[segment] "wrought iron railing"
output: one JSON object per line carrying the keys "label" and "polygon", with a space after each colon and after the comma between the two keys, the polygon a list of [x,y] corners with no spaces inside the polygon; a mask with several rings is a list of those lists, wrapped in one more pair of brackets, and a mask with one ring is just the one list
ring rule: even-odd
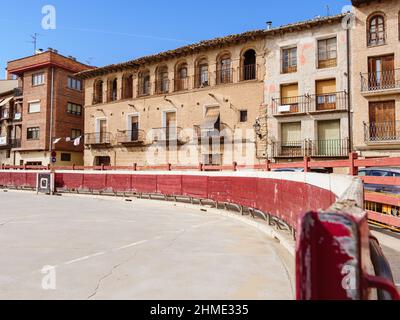
{"label": "wrought iron railing", "polygon": [[400,89],[400,69],[395,69],[391,70],[377,72],[373,72],[365,73],[361,74],[361,88],[362,92],[371,92],[385,90],[396,89]]}
{"label": "wrought iron railing", "polygon": [[151,91],[151,84],[152,83],[148,82],[139,81],[138,86],[138,91],[137,93],[138,97],[146,96],[150,95]]}
{"label": "wrought iron railing", "polygon": [[21,139],[10,139],[10,142],[9,142],[11,146],[11,148],[21,148]]}
{"label": "wrought iron railing", "polygon": [[144,143],[146,136],[145,132],[142,130],[125,130],[127,131],[122,131],[118,132],[117,137],[117,143],[123,144],[127,144]]}
{"label": "wrought iron railing", "polygon": [[288,97],[277,99],[273,99],[272,104],[272,109],[273,115],[283,115],[288,114],[305,113],[308,111],[310,102],[310,96],[306,95],[301,96]]}
{"label": "wrought iron railing", "polygon": [[163,142],[167,141],[170,142],[172,141],[185,142],[187,139],[181,135],[182,129],[183,128],[177,127],[164,127],[160,128],[155,128],[151,129],[153,142]]}
{"label": "wrought iron railing", "polygon": [[10,108],[4,107],[0,109],[0,120],[7,120],[11,119],[12,116]]}
{"label": "wrought iron railing", "polygon": [[375,123],[377,122],[369,123],[364,123],[364,128],[365,142],[385,142],[396,141],[400,142],[400,121],[391,121],[385,122]]}
{"label": "wrought iron railing", "polygon": [[253,64],[249,65],[243,65],[240,69],[240,76],[239,80],[242,81],[256,80],[257,78],[257,68],[256,64]]}
{"label": "wrought iron railing", "polygon": [[272,149],[274,157],[291,158],[310,156],[311,157],[347,157],[350,151],[349,146],[349,139],[316,140],[310,140],[306,139],[308,140],[295,141],[277,142],[273,143],[273,147]]}
{"label": "wrought iron railing", "polygon": [[112,134],[108,132],[97,132],[95,133],[89,133],[85,134],[85,145],[104,145],[111,144],[112,140]]}
{"label": "wrought iron railing", "polygon": [[174,79],[174,90],[175,92],[187,90],[189,89],[189,77],[185,77],[187,78],[182,78]]}
{"label": "wrought iron railing", "polygon": [[155,81],[155,93],[157,94],[161,94],[168,93],[169,91],[169,85],[170,81],[167,79],[162,79],[164,80],[159,80]]}
{"label": "wrought iron railing", "polygon": [[341,92],[337,92],[317,95],[317,94],[310,96],[311,102],[309,105],[309,112],[321,111],[338,110],[348,110],[348,96],[347,92],[343,91]]}
{"label": "wrought iron railing", "polygon": [[219,85],[224,84],[233,83],[233,68],[229,68],[225,69],[220,69],[216,71],[216,84]]}

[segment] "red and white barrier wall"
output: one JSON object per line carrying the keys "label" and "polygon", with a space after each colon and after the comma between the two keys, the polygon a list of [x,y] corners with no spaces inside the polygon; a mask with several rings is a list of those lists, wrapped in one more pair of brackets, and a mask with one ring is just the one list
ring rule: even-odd
{"label": "red and white barrier wall", "polygon": [[[237,172],[189,172],[153,171],[73,171],[55,170],[54,175],[56,191],[71,191],[115,193],[123,192],[182,196],[235,204],[261,211],[279,218],[297,230],[296,264],[297,292],[298,299],[342,299],[346,300],[369,299],[371,295],[371,287],[381,289],[381,296],[385,297],[383,291],[390,292],[390,298],[399,298],[398,294],[387,271],[386,261],[379,255],[379,250],[375,250],[375,262],[371,249],[367,215],[363,209],[363,184],[357,177],[311,173],[266,172],[241,171]],[[27,188],[35,188],[37,174],[46,171],[0,170],[0,187]],[[374,267],[377,275],[372,276]]]}

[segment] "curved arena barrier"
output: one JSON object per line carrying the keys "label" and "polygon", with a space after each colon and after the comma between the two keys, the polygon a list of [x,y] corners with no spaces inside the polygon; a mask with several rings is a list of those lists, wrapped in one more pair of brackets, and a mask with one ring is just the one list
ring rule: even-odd
{"label": "curved arena barrier", "polygon": [[57,170],[53,172],[28,170],[0,170],[0,186],[21,189],[36,189],[39,175],[45,173],[52,175],[55,191],[84,193],[122,195],[159,195],[167,197],[185,197],[192,199],[212,201],[216,203],[232,204],[247,209],[251,212],[258,212],[265,217],[271,216],[280,220],[295,230],[297,235],[296,263],[297,299],[339,299],[348,300],[369,299],[374,297],[372,288],[378,289],[377,294],[379,299],[398,299],[399,295],[393,284],[390,269],[375,240],[370,237],[367,214],[363,209],[363,185],[361,180],[349,176],[308,173],[265,172],[242,171],[238,172],[136,171],[81,171]]}

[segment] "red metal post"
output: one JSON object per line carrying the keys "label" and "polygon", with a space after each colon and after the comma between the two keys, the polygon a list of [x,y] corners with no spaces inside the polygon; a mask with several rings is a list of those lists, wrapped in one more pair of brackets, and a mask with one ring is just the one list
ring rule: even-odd
{"label": "red metal post", "polygon": [[358,168],[355,163],[355,162],[358,158],[358,154],[353,152],[354,153],[350,153],[349,159],[350,163],[349,165],[350,167],[349,174],[352,176],[358,176]]}
{"label": "red metal post", "polygon": [[202,171],[200,172],[204,171],[203,164],[201,163],[199,163],[199,171]]}
{"label": "red metal post", "polygon": [[233,162],[233,171],[235,172],[239,169],[237,168],[238,166],[237,162]]}
{"label": "red metal post", "polygon": [[167,169],[169,170],[167,171],[172,171],[172,165],[173,164],[169,163]]}
{"label": "red metal post", "polygon": [[307,156],[305,156],[304,159],[304,172],[310,172],[309,161],[310,163],[310,158]]}
{"label": "red metal post", "polygon": [[268,172],[271,171],[270,165],[271,163],[272,162],[268,159],[266,162],[265,166],[265,170]]}
{"label": "red metal post", "polygon": [[103,172],[105,167],[103,163],[101,166],[101,172],[102,170]]}
{"label": "red metal post", "polygon": [[134,163],[133,166],[133,171],[137,171],[137,163]]}

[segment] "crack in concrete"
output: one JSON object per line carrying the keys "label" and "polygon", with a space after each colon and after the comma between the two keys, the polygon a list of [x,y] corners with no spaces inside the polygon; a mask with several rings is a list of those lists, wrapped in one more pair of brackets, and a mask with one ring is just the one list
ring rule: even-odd
{"label": "crack in concrete", "polygon": [[0,228],[1,228],[7,225],[8,224],[13,222],[17,220],[13,219],[2,223],[0,223]]}
{"label": "crack in concrete", "polygon": [[93,292],[90,296],[88,296],[87,300],[89,300],[95,297],[98,293],[100,289],[102,282],[111,276],[114,272],[117,269],[124,264],[128,263],[130,260],[134,259],[139,251],[140,250],[136,250],[134,254],[130,257],[127,259],[123,261],[118,264],[114,265],[109,272],[100,278],[97,283],[96,287]]}
{"label": "crack in concrete", "polygon": [[161,252],[167,251],[166,250],[173,246],[176,241],[188,231],[186,229],[182,229],[184,230],[180,232],[176,237],[171,240],[167,246],[163,248],[163,250]]}

